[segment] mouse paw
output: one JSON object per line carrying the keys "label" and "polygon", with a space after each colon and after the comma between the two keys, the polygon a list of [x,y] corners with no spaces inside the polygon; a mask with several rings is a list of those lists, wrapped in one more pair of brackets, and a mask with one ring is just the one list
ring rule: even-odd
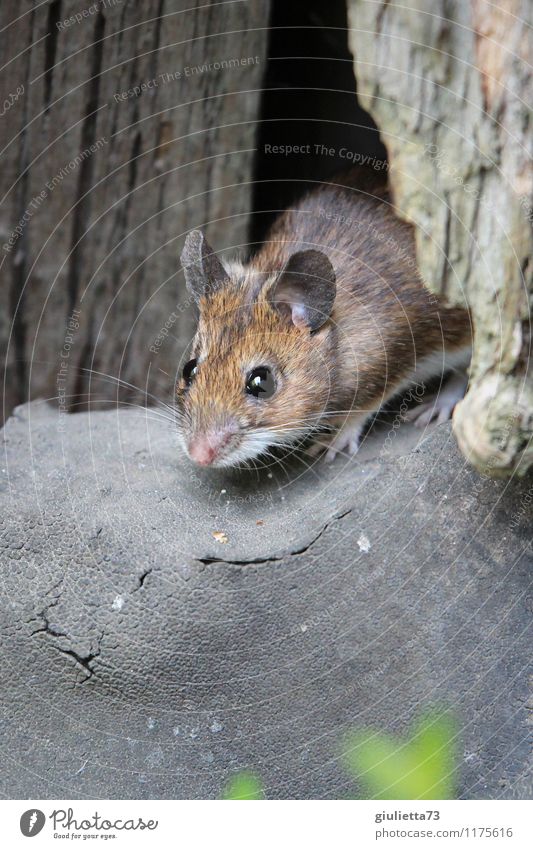
{"label": "mouse paw", "polygon": [[359,435],[352,438],[348,434],[341,431],[326,441],[317,441],[305,449],[305,454],[309,457],[315,459],[323,454],[326,462],[331,463],[338,454],[348,454],[353,455],[357,453],[359,446]]}
{"label": "mouse paw", "polygon": [[359,449],[361,436],[365,426],[366,417],[362,419],[359,415],[355,420],[345,419],[344,417],[342,426],[330,435],[322,434],[321,438],[317,438],[305,451],[308,456],[315,458],[320,455],[324,455],[325,462],[331,463],[335,459],[337,455],[341,454],[347,457],[355,455]]}
{"label": "mouse paw", "polygon": [[456,403],[443,405],[439,403],[438,398],[421,404],[406,413],[405,418],[419,428],[425,427],[433,421],[440,423],[447,421],[451,418],[455,404]]}
{"label": "mouse paw", "polygon": [[440,393],[430,401],[422,403],[407,412],[405,416],[406,420],[413,422],[416,427],[425,427],[434,421],[438,424],[448,421],[451,417],[456,404],[463,397],[467,382],[466,376],[460,375],[453,375],[444,386]]}
{"label": "mouse paw", "polygon": [[304,454],[310,458],[314,459],[321,455],[326,450],[327,446],[324,442],[315,441],[304,449]]}
{"label": "mouse paw", "polygon": [[353,456],[358,452],[360,445],[360,440],[364,425],[360,420],[358,423],[347,424],[336,434],[332,438],[325,455],[325,460],[329,463],[333,462],[338,454]]}

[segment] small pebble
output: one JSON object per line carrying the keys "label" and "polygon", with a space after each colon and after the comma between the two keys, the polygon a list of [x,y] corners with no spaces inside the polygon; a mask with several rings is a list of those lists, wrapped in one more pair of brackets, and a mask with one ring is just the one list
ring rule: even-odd
{"label": "small pebble", "polygon": [[360,551],[367,553],[371,547],[370,542],[368,538],[365,534],[361,534],[357,542]]}
{"label": "small pebble", "polygon": [[216,541],[222,544],[227,544],[228,542],[228,538],[225,532],[221,531],[216,531],[212,533],[213,536]]}

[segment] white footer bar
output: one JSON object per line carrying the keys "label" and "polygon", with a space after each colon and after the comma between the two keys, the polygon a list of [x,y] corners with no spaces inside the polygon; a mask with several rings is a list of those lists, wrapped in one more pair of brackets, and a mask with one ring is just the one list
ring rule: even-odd
{"label": "white footer bar", "polygon": [[0,801],[2,844],[7,847],[22,846],[41,847],[67,845],[134,847],[170,846],[197,849],[229,846],[233,849],[255,849],[263,847],[293,847],[308,849],[378,847],[407,847],[411,849],[429,847],[463,846],[531,848],[533,844],[533,803],[526,801],[436,801],[429,802],[323,801],[250,801],[243,805],[223,801],[89,800]]}

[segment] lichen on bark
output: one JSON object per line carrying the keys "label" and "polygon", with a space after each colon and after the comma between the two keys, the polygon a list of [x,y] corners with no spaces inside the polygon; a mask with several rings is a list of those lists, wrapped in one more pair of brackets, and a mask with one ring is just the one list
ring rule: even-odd
{"label": "lichen on bark", "polygon": [[533,386],[531,364],[531,340],[533,180],[528,102],[531,85],[531,69],[528,59],[530,40],[527,2],[512,0],[498,6],[482,0],[464,3],[459,0],[404,1],[387,0],[380,4],[349,0],[350,39],[360,100],[378,124],[389,154],[389,177],[398,214],[415,225],[418,264],[428,286],[454,304],[468,303],[473,319],[473,354],[468,392],[454,413],[454,431],[462,451],[479,471],[498,477],[524,473],[533,462]]}

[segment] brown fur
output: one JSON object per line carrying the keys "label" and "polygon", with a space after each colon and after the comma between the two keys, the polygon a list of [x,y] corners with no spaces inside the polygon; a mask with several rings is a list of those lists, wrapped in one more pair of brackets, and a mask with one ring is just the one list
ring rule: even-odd
{"label": "brown fur", "polygon": [[[222,290],[200,300],[200,318],[192,356],[200,360],[197,378],[187,391],[182,380],[176,389],[184,420],[184,429],[191,433],[205,431],[233,417],[244,428],[296,426],[300,421],[310,428],[319,423],[324,412],[352,409],[373,412],[414,372],[418,361],[430,354],[459,349],[469,344],[470,323],[467,311],[447,308],[426,289],[415,266],[413,228],[397,219],[383,190],[378,197],[357,190],[352,174],[333,184],[320,186],[279,218],[260,251]],[[299,329],[268,303],[268,287],[294,252],[311,248],[325,252],[336,272],[337,294],[331,318],[315,333]],[[274,367],[279,389],[269,401],[257,401],[243,392],[247,371],[263,363]]]}
{"label": "brown fur", "polygon": [[[192,432],[203,432],[215,426],[223,426],[229,417],[237,419],[242,427],[283,425],[302,420],[308,421],[310,426],[317,423],[328,402],[323,389],[328,386],[328,372],[335,354],[330,341],[332,334],[330,327],[313,334],[298,329],[271,307],[264,295],[248,306],[244,301],[245,286],[232,284],[208,299],[202,299],[200,306],[200,319],[193,352],[201,361],[195,381],[186,393],[183,381],[178,385],[178,394],[183,399]],[[276,371],[279,391],[267,402],[260,402],[244,394],[245,375],[254,367],[263,364],[273,365]]]}

